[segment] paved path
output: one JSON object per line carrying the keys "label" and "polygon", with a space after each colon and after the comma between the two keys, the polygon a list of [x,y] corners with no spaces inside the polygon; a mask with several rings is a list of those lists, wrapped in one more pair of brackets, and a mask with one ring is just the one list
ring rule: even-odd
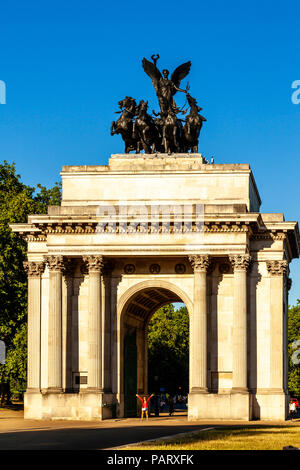
{"label": "paved path", "polygon": [[188,422],[186,416],[171,417],[165,416],[157,418],[150,418],[149,421],[137,419],[107,420],[102,422],[96,421],[51,421],[23,420],[22,415],[16,416],[4,416],[0,412],[0,450],[86,450],[105,449],[140,441],[184,432],[193,431],[200,428],[199,424],[192,424]]}
{"label": "paved path", "polygon": [[[210,421],[188,422],[185,415],[169,417],[167,414],[158,418],[153,417],[146,421],[135,419],[107,420],[102,422],[96,421],[52,421],[24,420],[22,412],[14,413],[0,411],[0,450],[87,450],[106,449],[141,441],[186,432],[194,431],[198,429],[228,425],[233,426],[247,424],[258,426],[264,424],[272,425],[271,423],[253,422],[215,422]],[[300,425],[300,420],[292,423],[294,425]],[[291,424],[290,422],[284,423],[276,423],[277,425]]]}

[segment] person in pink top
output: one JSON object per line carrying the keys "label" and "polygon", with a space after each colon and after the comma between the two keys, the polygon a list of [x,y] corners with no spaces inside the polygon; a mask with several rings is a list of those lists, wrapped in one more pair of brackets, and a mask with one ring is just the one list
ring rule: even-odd
{"label": "person in pink top", "polygon": [[143,398],[136,394],[136,397],[140,399],[142,403],[141,416],[142,421],[144,417],[145,414],[147,420],[149,416],[148,409],[148,404],[150,400],[154,394],[151,394],[149,398],[147,399],[145,395]]}

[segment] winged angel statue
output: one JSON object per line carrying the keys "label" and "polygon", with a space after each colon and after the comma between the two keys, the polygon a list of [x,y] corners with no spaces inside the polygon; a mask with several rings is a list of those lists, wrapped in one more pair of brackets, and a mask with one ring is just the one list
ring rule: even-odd
{"label": "winged angel statue", "polygon": [[[160,108],[160,113],[153,112],[153,116],[147,113],[148,101],[141,100],[138,105],[134,98],[127,96],[119,102],[120,110],[116,112],[121,114],[118,120],[111,123],[111,135],[120,133],[125,143],[125,153],[132,151],[139,153],[142,149],[146,154],[158,152],[170,153],[174,152],[179,153],[198,152],[198,138],[205,118],[198,113],[202,109],[197,105],[197,101],[189,93],[189,84],[185,90],[180,88],[181,81],[188,75],[191,67],[190,61],[184,63],[176,68],[169,79],[169,71],[165,68],[161,73],[157,67],[158,54],[151,56],[152,63],[145,58],[142,61],[143,69],[151,79],[157,96]],[[181,92],[185,93],[190,110],[184,121],[178,118],[177,113],[186,114],[188,110],[179,109],[174,99],[175,92]]]}
{"label": "winged angel statue", "polygon": [[166,69],[162,69],[162,75],[156,64],[159,58],[159,54],[151,56],[153,63],[144,58],[142,62],[144,70],[148,76],[152,79],[152,83],[156,92],[161,110],[161,113],[165,114],[171,109],[176,115],[179,111],[173,97],[177,91],[188,93],[188,90],[183,90],[179,88],[181,82],[189,73],[191,66],[191,62],[189,61],[177,67],[172,74],[170,80],[168,77],[170,72]]}

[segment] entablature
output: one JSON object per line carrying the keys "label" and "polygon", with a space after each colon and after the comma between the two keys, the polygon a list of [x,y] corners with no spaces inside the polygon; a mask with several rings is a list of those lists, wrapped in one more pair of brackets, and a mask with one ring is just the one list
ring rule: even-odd
{"label": "entablature", "polygon": [[36,215],[29,216],[29,224],[12,224],[11,227],[14,232],[18,233],[28,242],[46,242],[49,235],[81,235],[106,234],[116,237],[112,243],[117,243],[118,236],[125,235],[160,235],[169,236],[182,235],[197,236],[213,234],[227,234],[242,233],[246,234],[249,241],[282,241],[290,259],[299,257],[300,247],[300,241],[298,223],[279,220],[264,222],[262,215],[258,213],[226,214],[201,214],[191,213],[186,215],[166,217],[163,213],[158,218],[138,217],[124,217],[120,216],[112,218],[105,214],[91,218],[74,215],[69,217],[63,216]]}

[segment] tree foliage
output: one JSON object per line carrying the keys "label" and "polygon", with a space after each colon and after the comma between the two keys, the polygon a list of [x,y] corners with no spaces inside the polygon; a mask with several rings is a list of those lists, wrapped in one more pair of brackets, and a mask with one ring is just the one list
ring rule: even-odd
{"label": "tree foliage", "polygon": [[289,355],[289,374],[288,387],[291,394],[296,396],[300,396],[300,363],[298,363],[300,356],[300,344],[296,345],[296,341],[300,341],[300,299],[297,300],[297,305],[289,308],[288,331],[288,339],[289,347],[288,345]]}
{"label": "tree foliage", "polygon": [[26,343],[27,301],[27,280],[22,263],[26,258],[26,243],[16,234],[11,231],[9,224],[14,223],[26,223],[28,214],[41,214],[47,212],[47,206],[59,204],[61,199],[61,191],[60,184],[56,183],[54,187],[50,189],[38,184],[37,188],[28,186],[21,182],[20,175],[16,174],[15,165],[4,161],[0,166],[0,339],[5,342],[7,350],[7,359],[5,365],[0,365],[0,383],[8,383],[13,379],[25,385],[26,377]]}
{"label": "tree foliage", "polygon": [[149,390],[158,392],[160,387],[164,387],[169,393],[175,393],[180,386],[184,392],[188,392],[189,356],[189,315],[185,306],[175,310],[173,303],[159,309],[153,316],[149,323],[148,330],[148,345],[149,367]]}

